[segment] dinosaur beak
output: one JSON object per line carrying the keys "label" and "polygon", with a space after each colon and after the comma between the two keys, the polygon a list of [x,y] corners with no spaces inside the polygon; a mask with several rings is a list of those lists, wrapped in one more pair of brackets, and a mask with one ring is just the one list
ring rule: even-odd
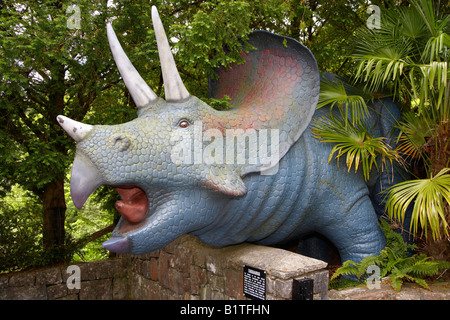
{"label": "dinosaur beak", "polygon": [[72,200],[77,209],[81,209],[86,201],[93,192],[99,187],[104,184],[104,182],[99,172],[95,166],[88,157],[84,156],[83,154],[77,153],[72,167],[70,184],[70,188]]}
{"label": "dinosaur beak", "polygon": [[[97,188],[103,184],[103,181],[100,174],[95,166],[88,157],[84,156],[83,154],[77,153],[72,167],[71,178],[71,183],[70,187],[71,191],[71,195],[74,205],[80,210],[88,198]],[[93,128],[93,126],[76,121],[61,115],[58,115],[57,120],[61,127],[77,142],[79,142],[86,138],[86,137]]]}

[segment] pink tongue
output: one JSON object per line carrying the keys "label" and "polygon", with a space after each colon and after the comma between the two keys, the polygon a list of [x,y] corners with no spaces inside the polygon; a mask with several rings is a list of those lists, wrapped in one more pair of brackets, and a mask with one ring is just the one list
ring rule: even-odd
{"label": "pink tongue", "polygon": [[136,187],[132,188],[114,188],[120,195],[121,199],[115,203],[115,206],[118,211],[128,222],[133,223],[137,223],[142,221],[148,209],[148,202],[147,198],[145,194],[141,189]]}

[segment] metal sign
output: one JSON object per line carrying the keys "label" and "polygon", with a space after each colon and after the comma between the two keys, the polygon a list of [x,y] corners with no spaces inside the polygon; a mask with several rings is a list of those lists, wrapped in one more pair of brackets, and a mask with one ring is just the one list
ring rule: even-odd
{"label": "metal sign", "polygon": [[243,292],[246,297],[253,299],[261,300],[265,300],[266,296],[266,271],[244,265],[243,268]]}

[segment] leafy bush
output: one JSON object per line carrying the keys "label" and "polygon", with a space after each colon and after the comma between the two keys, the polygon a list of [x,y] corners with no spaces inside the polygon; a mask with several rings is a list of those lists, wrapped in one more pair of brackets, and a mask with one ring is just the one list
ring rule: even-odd
{"label": "leafy bush", "polygon": [[27,268],[31,266],[39,265],[42,258],[42,230],[43,224],[40,212],[42,209],[37,199],[32,197],[19,198],[25,201],[0,201],[0,272],[4,272],[15,271]]}
{"label": "leafy bush", "polygon": [[[381,8],[381,20],[380,29],[359,28],[354,39],[353,54],[349,57],[356,65],[354,75],[351,80],[352,86],[345,86],[336,79],[332,81],[322,81],[318,107],[328,105],[337,106],[343,115],[340,119],[325,117],[316,123],[313,133],[323,141],[336,144],[330,155],[337,154],[337,158],[346,156],[348,167],[361,165],[366,179],[371,168],[376,162],[375,157],[390,161],[408,162],[408,171],[418,179],[397,185],[390,189],[387,198],[388,203],[387,210],[391,217],[403,219],[406,207],[415,202],[411,230],[416,237],[421,232],[428,238],[430,228],[433,240],[446,239],[449,234],[449,193],[450,137],[450,94],[448,61],[450,41],[450,14],[440,8],[440,4],[429,0],[408,0],[409,5],[394,5]],[[367,129],[356,124],[364,120],[366,103],[378,97],[393,96],[394,101],[401,107],[404,116],[394,126],[399,132],[398,140],[399,144],[395,150],[390,150],[383,143],[383,138],[375,140]],[[449,242],[442,242],[442,251],[446,251]],[[361,91],[354,89],[364,86]],[[353,119],[350,124],[346,117]]]}
{"label": "leafy bush", "polygon": [[[111,202],[115,201],[107,191],[96,193],[97,198],[87,203],[88,210],[81,211],[75,209],[72,202],[68,202],[66,214],[66,225],[65,242],[63,246],[44,248],[42,233],[43,225],[42,204],[39,198],[28,192],[23,191],[20,187],[14,186],[9,194],[2,198],[0,202],[0,273],[19,271],[39,267],[51,265],[56,261],[92,261],[107,258],[109,253],[102,247],[101,243],[106,240],[106,236],[92,238],[92,234],[99,230],[106,224],[111,222],[112,218],[107,212],[111,212]],[[69,197],[69,186],[67,185],[66,197]]]}
{"label": "leafy bush", "polygon": [[425,288],[430,289],[424,278],[437,275],[444,270],[450,268],[450,262],[446,261],[435,261],[423,254],[415,254],[411,255],[411,251],[418,248],[414,245],[410,245],[404,242],[402,236],[390,229],[390,224],[381,219],[381,225],[386,237],[387,244],[385,249],[377,256],[368,256],[362,259],[359,263],[349,260],[344,262],[342,266],[333,275],[330,280],[333,281],[342,275],[355,277],[359,280],[358,284],[364,283],[367,269],[370,266],[375,265],[380,268],[380,277],[382,278],[389,275],[391,285],[395,290],[400,291],[404,281],[410,281],[415,282]]}

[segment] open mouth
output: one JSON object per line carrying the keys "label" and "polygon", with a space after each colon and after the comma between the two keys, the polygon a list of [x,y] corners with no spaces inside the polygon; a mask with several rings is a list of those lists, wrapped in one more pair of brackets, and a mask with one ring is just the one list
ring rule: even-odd
{"label": "open mouth", "polygon": [[134,229],[140,226],[140,225],[145,219],[147,212],[149,208],[147,195],[143,190],[138,187],[134,186],[118,186],[113,188],[119,193],[121,199],[115,203],[115,208],[121,215],[126,222],[121,223],[120,228],[119,227],[120,232],[126,232]]}
{"label": "open mouth", "polygon": [[118,253],[129,253],[131,249],[131,244],[127,236],[128,232],[136,230],[142,227],[145,223],[149,206],[146,193],[140,188],[136,186],[124,185],[126,186],[117,186],[113,187],[118,193],[121,199],[116,202],[115,205],[116,210],[120,213],[122,218],[113,231],[110,239],[103,243],[104,248],[110,251]]}
{"label": "open mouth", "polygon": [[[122,217],[112,234],[111,239],[104,243],[104,247],[111,251],[122,253],[128,252],[130,248],[130,244],[127,239],[126,233],[139,229],[144,225],[147,219],[149,208],[148,198],[144,190],[134,185],[113,185],[112,187],[117,191],[121,199],[116,202],[115,206]],[[72,169],[71,180],[71,194],[73,202],[78,209],[81,209],[88,198],[97,188],[103,185],[109,185],[102,177],[99,172],[88,157],[79,152],[75,158]]]}

